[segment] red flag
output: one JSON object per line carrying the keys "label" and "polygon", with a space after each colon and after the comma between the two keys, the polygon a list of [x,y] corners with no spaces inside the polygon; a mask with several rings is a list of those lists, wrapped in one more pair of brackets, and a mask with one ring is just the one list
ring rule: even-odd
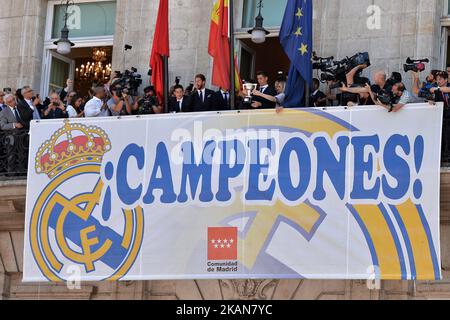
{"label": "red flag", "polygon": [[213,66],[212,84],[220,87],[225,90],[230,90],[230,52],[228,32],[228,0],[217,0],[214,5],[211,20],[209,44],[208,52],[212,56],[214,61]]}
{"label": "red flag", "polygon": [[158,15],[156,25],[154,37],[151,57],[150,62],[150,66],[152,70],[152,82],[155,88],[156,93],[161,102],[163,101],[164,95],[164,69],[163,56],[170,57],[169,44],[168,0],[160,0]]}

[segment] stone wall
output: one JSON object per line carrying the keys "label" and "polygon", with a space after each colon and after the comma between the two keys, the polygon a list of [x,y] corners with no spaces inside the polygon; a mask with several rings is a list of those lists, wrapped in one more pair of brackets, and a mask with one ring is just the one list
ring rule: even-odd
{"label": "stone wall", "polygon": [[45,23],[47,11],[47,0],[0,0],[0,89],[7,87],[17,88],[26,85],[30,85],[35,88],[39,88],[41,77],[43,55]]}
{"label": "stone wall", "polygon": [[[324,56],[333,55],[338,59],[359,51],[367,51],[371,53],[373,65],[365,75],[370,76],[376,69],[383,69],[389,72],[401,70],[407,56],[430,57],[432,61],[431,67],[440,68],[443,63],[440,57],[440,42],[441,32],[440,19],[444,9],[444,0],[402,0],[398,1],[384,0],[315,0],[314,46],[317,53]],[[20,87],[29,83],[36,89],[40,88],[43,52],[43,46],[47,9],[47,0],[0,0],[0,44],[0,87]],[[188,84],[196,73],[203,72],[210,80],[212,62],[207,52],[212,0],[170,0],[170,33],[171,37],[170,82],[174,82],[175,76],[181,76],[184,84]],[[144,77],[144,83],[148,83],[149,58],[159,2],[144,0],[117,0],[116,33],[114,39],[113,70],[118,70],[135,66]],[[368,30],[366,23],[368,16],[366,9],[373,4],[378,5],[382,9],[380,30]],[[125,44],[133,44],[133,50],[127,52],[123,50]],[[236,11],[240,11],[242,0],[236,0]]]}

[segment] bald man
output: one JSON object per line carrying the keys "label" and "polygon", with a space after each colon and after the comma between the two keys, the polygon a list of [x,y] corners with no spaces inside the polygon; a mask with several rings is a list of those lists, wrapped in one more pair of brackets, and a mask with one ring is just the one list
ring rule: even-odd
{"label": "bald man", "polygon": [[84,109],[86,118],[95,117],[106,117],[110,116],[109,109],[107,105],[104,101],[104,100],[106,96],[106,92],[104,88],[102,87],[98,87],[94,88],[94,97],[90,100],[86,104]]}
{"label": "bald man", "polygon": [[354,93],[355,94],[368,93],[372,93],[377,95],[381,93],[383,91],[387,93],[392,94],[392,86],[390,86],[387,82],[387,77],[385,72],[383,71],[378,71],[373,75],[374,84],[370,86],[350,88],[344,85],[341,89],[342,92]]}

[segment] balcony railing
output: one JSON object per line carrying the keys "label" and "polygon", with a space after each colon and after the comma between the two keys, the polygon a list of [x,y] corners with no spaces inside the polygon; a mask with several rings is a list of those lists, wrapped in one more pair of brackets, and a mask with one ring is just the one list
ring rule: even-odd
{"label": "balcony railing", "polygon": [[17,179],[22,179],[26,177],[28,164],[29,142],[29,132],[25,130],[15,130],[11,131],[0,131],[0,180]]}

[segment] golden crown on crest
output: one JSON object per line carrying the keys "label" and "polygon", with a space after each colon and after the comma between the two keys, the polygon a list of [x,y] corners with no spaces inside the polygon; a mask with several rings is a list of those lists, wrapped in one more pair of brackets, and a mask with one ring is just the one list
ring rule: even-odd
{"label": "golden crown on crest", "polygon": [[55,132],[50,139],[42,145],[36,155],[35,169],[38,174],[47,174],[49,178],[53,178],[60,173],[68,169],[81,164],[94,163],[101,164],[104,154],[111,150],[111,143],[106,133],[100,128],[93,126],[88,126],[76,123],[72,124],[66,121],[64,127]]}

